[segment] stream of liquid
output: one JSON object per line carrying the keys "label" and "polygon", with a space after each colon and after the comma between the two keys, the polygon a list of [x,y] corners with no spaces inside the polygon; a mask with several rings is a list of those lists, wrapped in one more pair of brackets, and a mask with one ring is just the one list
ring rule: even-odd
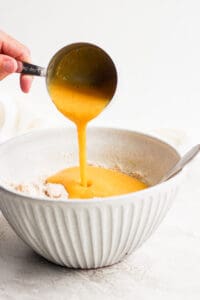
{"label": "stream of liquid", "polygon": [[[72,61],[68,54],[68,60],[65,59],[60,61],[55,71],[48,81],[48,90],[51,97],[58,110],[76,125],[77,131],[79,150],[79,166],[62,170],[46,179],[46,181],[50,183],[58,183],[63,184],[69,194],[69,198],[84,198],[103,197],[124,194],[146,188],[145,184],[137,179],[119,172],[104,168],[91,166],[87,166],[86,147],[86,131],[88,122],[98,116],[108,104],[110,100],[109,96],[109,85],[104,89],[93,89],[86,84],[80,84],[81,88],[70,83],[65,75],[75,72],[73,66],[67,66],[68,62]],[[78,81],[78,74],[75,74],[76,78]]]}
{"label": "stream of liquid", "polygon": [[79,152],[80,176],[81,184],[83,187],[87,187],[87,171],[86,167],[87,163],[86,150],[86,131],[88,122],[97,116],[105,107],[109,102],[109,100],[103,98],[98,95],[92,95],[88,93],[80,93],[75,90],[67,88],[64,86],[57,83],[52,83],[49,87],[49,91],[51,95],[52,99],[59,111],[63,113],[67,117],[76,125],[78,138]]}

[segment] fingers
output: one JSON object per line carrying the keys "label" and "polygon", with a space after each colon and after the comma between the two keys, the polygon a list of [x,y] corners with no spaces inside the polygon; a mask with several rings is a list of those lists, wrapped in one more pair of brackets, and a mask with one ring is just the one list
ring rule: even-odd
{"label": "fingers", "polygon": [[24,93],[28,93],[31,87],[32,82],[33,78],[33,77],[29,75],[25,75],[21,74],[20,77],[20,85],[21,89]]}
{"label": "fingers", "polygon": [[[4,68],[0,66],[0,79],[4,78],[9,74],[13,73],[17,71],[17,64],[16,60],[21,61],[30,62],[30,52],[28,48],[10,36],[5,33],[1,31],[0,32],[0,56],[6,56],[8,59],[10,56],[10,65],[9,67],[9,62]],[[20,86],[22,91],[26,93],[29,92],[31,86],[32,80],[32,76],[26,75],[22,75],[21,73],[20,78]]]}
{"label": "fingers", "polygon": [[28,48],[16,40],[5,33],[1,31],[0,32],[0,53],[5,54],[19,60],[23,61],[30,60],[30,52]]}
{"label": "fingers", "polygon": [[16,60],[9,56],[0,54],[0,80],[1,80],[10,74],[16,72],[18,67]]}

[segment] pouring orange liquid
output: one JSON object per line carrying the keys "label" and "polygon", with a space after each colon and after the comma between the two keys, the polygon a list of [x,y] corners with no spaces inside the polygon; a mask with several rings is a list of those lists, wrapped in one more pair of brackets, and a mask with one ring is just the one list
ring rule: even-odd
{"label": "pouring orange liquid", "polygon": [[[146,188],[145,184],[137,179],[117,171],[112,170],[99,167],[87,166],[86,151],[86,130],[88,122],[97,116],[106,107],[110,100],[108,96],[111,89],[111,85],[107,84],[106,88],[94,89],[89,85],[83,83],[80,90],[75,84],[69,84],[65,75],[69,73],[69,69],[72,73],[77,66],[74,67],[74,56],[71,60],[73,63],[73,69],[70,69],[71,67],[68,52],[67,59],[60,60],[48,81],[48,90],[51,97],[58,110],[68,118],[76,125],[78,137],[79,151],[79,167],[67,168],[49,177],[46,181],[49,183],[58,183],[63,185],[66,189],[69,195],[69,198],[82,198],[105,197],[123,194]],[[75,73],[75,77],[79,80],[77,73]],[[98,65],[94,65],[94,69],[98,67]],[[80,52],[79,55],[76,59],[80,59]],[[83,62],[81,60],[80,62],[81,67]]]}

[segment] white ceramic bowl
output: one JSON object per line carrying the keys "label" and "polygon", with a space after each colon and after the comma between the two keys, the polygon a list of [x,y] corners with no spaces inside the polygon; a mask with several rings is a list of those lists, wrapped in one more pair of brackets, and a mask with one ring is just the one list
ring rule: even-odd
{"label": "white ceramic bowl", "polygon": [[[48,260],[58,264],[73,268],[94,268],[106,266],[118,262],[138,248],[148,239],[158,226],[166,214],[174,199],[182,177],[182,172],[166,182],[161,184],[156,184],[161,176],[179,159],[179,154],[169,145],[155,138],[143,134],[125,130],[102,128],[88,128],[88,161],[93,163],[112,168],[119,168],[129,173],[139,173],[153,186],[145,190],[124,195],[106,198],[77,200],[49,200],[25,196],[14,192],[4,187],[0,186],[0,207],[5,217],[16,233],[33,249]],[[76,165],[78,153],[75,128],[66,129],[49,129],[35,132],[14,138],[0,146],[0,180],[5,179],[11,181],[26,181],[42,174],[50,174],[71,165]]]}

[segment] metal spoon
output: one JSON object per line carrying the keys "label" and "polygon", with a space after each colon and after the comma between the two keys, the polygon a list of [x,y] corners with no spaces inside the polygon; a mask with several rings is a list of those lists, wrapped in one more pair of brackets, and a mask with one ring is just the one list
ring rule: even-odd
{"label": "metal spoon", "polygon": [[63,48],[57,52],[49,62],[47,69],[42,67],[25,62],[19,62],[18,72],[20,73],[38,76],[45,76],[47,86],[52,78],[59,77],[63,82],[63,83],[76,89],[77,88],[79,92],[83,92],[87,91],[89,93],[100,94],[110,100],[111,100],[115,92],[117,84],[117,72],[114,63],[108,54],[98,46],[87,43],[74,43]]}
{"label": "metal spoon", "polygon": [[176,163],[174,167],[173,167],[163,176],[159,182],[160,183],[165,181],[169,179],[175,175],[176,174],[183,169],[183,167],[187,164],[197,155],[200,150],[200,144],[199,144],[195,146],[190,150]]}

